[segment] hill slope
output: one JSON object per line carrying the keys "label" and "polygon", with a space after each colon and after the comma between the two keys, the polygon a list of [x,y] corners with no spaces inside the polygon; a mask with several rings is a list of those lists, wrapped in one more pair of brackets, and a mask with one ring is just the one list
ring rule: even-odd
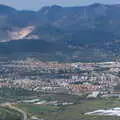
{"label": "hill slope", "polygon": [[[120,17],[119,13],[120,9],[120,5],[110,5],[96,4],[91,5],[79,7],[63,7],[54,5],[50,7],[44,7],[40,10],[36,12],[34,11],[18,11],[13,8],[6,6],[0,5],[0,41],[6,43],[0,43],[0,53],[4,54],[5,53],[12,53],[21,52],[26,53],[38,52],[43,54],[52,55],[54,56],[59,54],[64,59],[66,55],[68,59],[91,60],[95,60],[100,58],[103,60],[117,56],[119,56],[119,52],[120,30]],[[15,42],[11,40],[19,40]]]}

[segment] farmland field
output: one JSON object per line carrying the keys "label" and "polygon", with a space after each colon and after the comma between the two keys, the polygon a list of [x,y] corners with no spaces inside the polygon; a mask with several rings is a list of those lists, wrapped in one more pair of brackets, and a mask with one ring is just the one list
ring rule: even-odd
{"label": "farmland field", "polygon": [[120,99],[118,98],[109,98],[105,99],[98,99],[80,100],[79,103],[71,105],[64,106],[60,105],[61,106],[45,105],[46,104],[42,105],[28,104],[22,103],[17,106],[23,109],[28,112],[29,117],[33,116],[34,115],[38,117],[38,118],[42,118],[46,120],[68,120],[66,119],[73,120],[119,120],[120,118],[115,116],[104,116],[90,115],[86,115],[83,113],[89,112],[100,109],[106,109],[116,107],[120,107]]}

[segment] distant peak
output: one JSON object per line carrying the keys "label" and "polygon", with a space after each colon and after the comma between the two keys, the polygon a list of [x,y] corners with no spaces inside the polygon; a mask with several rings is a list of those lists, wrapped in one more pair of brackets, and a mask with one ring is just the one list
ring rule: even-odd
{"label": "distant peak", "polygon": [[8,14],[16,11],[17,10],[13,8],[6,5],[0,4],[0,13],[4,14]]}
{"label": "distant peak", "polygon": [[88,6],[97,7],[104,6],[104,4],[102,4],[98,2],[99,3],[95,3]]}
{"label": "distant peak", "polygon": [[63,8],[61,6],[57,5],[53,5],[50,7],[55,8]]}
{"label": "distant peak", "polygon": [[52,9],[58,10],[62,8],[64,8],[58,5],[53,5],[51,6],[46,6],[39,10],[40,11],[44,11]]}
{"label": "distant peak", "polygon": [[7,5],[1,4],[0,3],[0,8],[6,8],[7,10],[7,8],[15,10],[15,9]]}

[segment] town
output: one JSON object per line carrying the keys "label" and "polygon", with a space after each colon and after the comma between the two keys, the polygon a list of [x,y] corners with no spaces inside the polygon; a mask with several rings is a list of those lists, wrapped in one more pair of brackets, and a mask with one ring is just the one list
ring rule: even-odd
{"label": "town", "polygon": [[20,60],[10,60],[2,61],[1,59],[0,66],[0,73],[1,71],[0,80],[0,88],[22,88],[28,90],[40,92],[53,93],[65,93],[70,94],[81,95],[85,94],[89,96],[86,97],[104,97],[115,96],[119,97],[120,89],[119,90],[120,80],[120,62],[118,61],[109,62],[91,63],[83,63],[79,62],[73,63],[68,63],[50,62],[42,61],[35,58],[31,58],[30,57]]}

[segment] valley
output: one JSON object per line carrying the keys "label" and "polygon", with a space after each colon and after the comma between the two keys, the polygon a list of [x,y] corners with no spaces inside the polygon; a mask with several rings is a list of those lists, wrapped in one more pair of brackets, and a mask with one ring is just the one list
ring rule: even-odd
{"label": "valley", "polygon": [[55,61],[47,62],[49,61],[42,61],[38,59],[34,58],[28,58],[30,57],[24,59],[14,60],[1,59],[0,65],[1,69],[0,84],[0,103],[6,107],[12,110],[16,110],[20,113],[26,113],[27,118],[25,117],[26,120],[32,120],[36,119],[41,120],[50,120],[55,119],[59,120],[68,119],[72,120],[72,119],[76,120],[80,119],[91,120],[100,120],[100,119],[104,120],[111,119],[109,120],[119,119],[119,116],[106,116],[88,115],[85,113],[94,111],[100,109],[109,109],[117,107],[120,107],[119,100],[120,102],[120,97],[119,93],[120,91],[119,87],[120,81],[119,77],[120,77],[119,73],[120,69],[120,62],[118,61],[92,63],[73,62],[75,63],[63,63]]}
{"label": "valley", "polygon": [[0,4],[0,120],[76,120],[120,120],[120,31],[120,17],[119,13],[120,9],[120,4],[106,4],[96,3],[83,6],[71,7],[55,5],[43,7],[38,10],[18,10],[8,6]]}

